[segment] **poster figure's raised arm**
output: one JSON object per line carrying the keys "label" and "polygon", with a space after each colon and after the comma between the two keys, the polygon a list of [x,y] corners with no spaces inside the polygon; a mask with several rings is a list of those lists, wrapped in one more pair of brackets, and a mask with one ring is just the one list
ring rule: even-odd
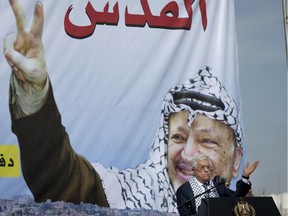
{"label": "poster figure's raised arm", "polygon": [[53,201],[63,201],[76,203],[85,202],[94,203],[103,206],[108,206],[108,204],[98,175],[88,161],[74,152],[70,144],[68,136],[61,122],[61,118],[54,99],[45,61],[44,49],[42,39],[43,24],[44,20],[43,7],[42,3],[38,1],[35,6],[34,19],[30,30],[27,25],[25,15],[20,4],[17,0],[9,0],[10,4],[16,18],[17,32],[9,35],[5,38],[4,45],[4,54],[8,63],[12,69],[10,91],[10,99],[9,103],[12,122],[12,130],[17,136],[20,148],[21,164],[23,176],[36,201],[45,201],[49,199]]}

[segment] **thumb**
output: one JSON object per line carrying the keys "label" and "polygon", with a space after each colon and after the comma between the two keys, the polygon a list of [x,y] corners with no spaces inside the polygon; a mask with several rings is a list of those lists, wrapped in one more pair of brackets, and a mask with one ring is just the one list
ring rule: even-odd
{"label": "thumb", "polygon": [[25,82],[25,78],[22,71],[24,71],[23,68],[23,61],[25,61],[25,57],[21,55],[21,54],[16,51],[9,49],[7,49],[4,54],[5,57],[9,65],[14,73],[18,79],[23,81],[24,82]]}
{"label": "thumb", "polygon": [[24,71],[24,63],[26,59],[22,54],[12,49],[6,49],[4,55],[8,63],[12,68],[14,70],[20,70]]}
{"label": "thumb", "polygon": [[249,167],[249,162],[246,162],[246,163],[245,167]]}
{"label": "thumb", "polygon": [[16,40],[17,34],[16,32],[13,32],[5,36],[4,41],[4,54],[6,50],[9,49],[14,49],[14,44]]}

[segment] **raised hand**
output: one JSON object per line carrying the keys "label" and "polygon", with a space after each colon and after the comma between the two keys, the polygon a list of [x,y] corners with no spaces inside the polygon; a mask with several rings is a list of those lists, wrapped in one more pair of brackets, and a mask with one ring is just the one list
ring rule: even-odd
{"label": "raised hand", "polygon": [[30,29],[27,25],[25,15],[20,4],[19,4],[18,0],[9,0],[12,9],[16,20],[17,28],[17,32],[11,34],[6,37],[4,43],[4,54],[6,59],[8,63],[11,67],[13,72],[17,78],[19,83],[25,91],[33,93],[37,92],[43,89],[47,78],[48,74],[46,66],[44,50],[42,39],[44,16],[43,7],[42,3],[38,1],[35,6],[33,23]]}
{"label": "raised hand", "polygon": [[259,163],[258,159],[257,161],[256,161],[251,165],[249,167],[249,162],[247,162],[244,168],[243,172],[243,176],[249,178],[249,176],[250,176],[253,171],[254,173],[254,171],[257,167]]}

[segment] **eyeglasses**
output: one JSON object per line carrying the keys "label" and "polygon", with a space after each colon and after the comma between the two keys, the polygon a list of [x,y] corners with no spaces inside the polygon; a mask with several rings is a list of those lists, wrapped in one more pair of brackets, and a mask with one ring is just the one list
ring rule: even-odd
{"label": "eyeglasses", "polygon": [[207,166],[201,165],[196,168],[196,169],[200,171],[209,170],[207,171],[212,171],[213,169],[213,167],[208,166],[210,165]]}

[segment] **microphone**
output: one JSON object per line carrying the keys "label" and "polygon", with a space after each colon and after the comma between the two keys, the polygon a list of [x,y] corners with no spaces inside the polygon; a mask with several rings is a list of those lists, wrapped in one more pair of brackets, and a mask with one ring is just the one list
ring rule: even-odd
{"label": "microphone", "polygon": [[226,182],[226,178],[219,176],[215,176],[213,181],[218,185],[216,186],[221,185],[225,185],[226,188],[229,187],[229,182]]}
{"label": "microphone", "polygon": [[222,177],[217,175],[218,176],[215,176],[213,181],[214,181],[215,184],[217,184],[217,186],[220,185],[225,184],[226,187],[227,185],[226,186],[227,182],[226,184],[226,178]]}

